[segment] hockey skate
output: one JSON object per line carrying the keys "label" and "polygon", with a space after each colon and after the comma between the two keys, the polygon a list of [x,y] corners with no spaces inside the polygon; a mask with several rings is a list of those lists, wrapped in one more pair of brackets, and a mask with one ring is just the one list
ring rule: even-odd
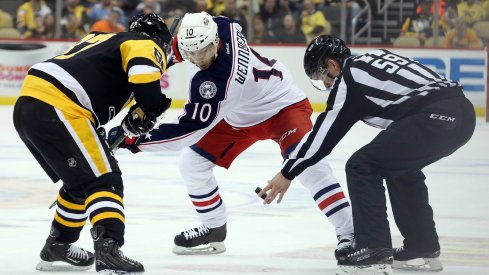
{"label": "hockey skate", "polygon": [[103,238],[104,232],[104,228],[100,226],[95,226],[90,231],[93,239],[94,239],[96,267],[96,271],[102,274],[110,275],[111,274],[140,274],[144,273],[144,268],[142,264],[123,255],[118,243],[112,239],[108,238]]}
{"label": "hockey skate", "polygon": [[185,231],[178,235],[176,235],[174,240],[175,246],[172,252],[179,255],[192,255],[215,254],[224,253],[226,249],[223,241],[225,240],[227,231],[225,223],[223,226],[215,228],[209,228],[203,224],[197,228],[190,229]]}
{"label": "hockey skate", "polygon": [[356,249],[353,253],[349,254],[342,260],[338,260],[338,264],[337,275],[359,275],[363,274],[376,275],[393,275],[391,266],[393,258],[393,253],[392,249],[388,248],[363,248],[361,249]]}
{"label": "hockey skate", "polygon": [[443,270],[443,267],[439,259],[440,254],[439,250],[434,252],[422,253],[406,250],[405,250],[403,246],[394,250],[394,260],[392,266],[395,269],[401,270],[416,271],[429,271],[438,272]]}
{"label": "hockey skate", "polygon": [[52,227],[50,234],[46,241],[45,245],[40,253],[41,261],[37,264],[36,269],[40,271],[82,271],[90,269],[94,262],[94,257],[93,253],[84,250],[69,243],[58,242],[56,239],[60,234],[56,228]]}
{"label": "hockey skate", "polygon": [[338,240],[337,248],[335,250],[335,258],[338,260],[344,260],[347,255],[353,253],[354,251],[355,243],[354,238],[354,234],[344,234],[346,235],[341,235],[337,236]]}

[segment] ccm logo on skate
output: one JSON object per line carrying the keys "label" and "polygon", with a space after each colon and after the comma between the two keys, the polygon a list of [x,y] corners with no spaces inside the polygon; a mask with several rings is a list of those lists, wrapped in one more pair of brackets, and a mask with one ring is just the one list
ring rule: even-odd
{"label": "ccm logo on skate", "polygon": [[436,114],[432,114],[431,113],[430,118],[444,121],[453,122],[455,121],[455,118],[454,118],[447,116],[440,115]]}

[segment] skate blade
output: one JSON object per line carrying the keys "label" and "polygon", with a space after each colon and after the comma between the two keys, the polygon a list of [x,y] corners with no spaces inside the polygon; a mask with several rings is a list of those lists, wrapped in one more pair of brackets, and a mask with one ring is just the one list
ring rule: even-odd
{"label": "skate blade", "polygon": [[41,271],[49,271],[53,272],[62,271],[83,271],[91,269],[92,265],[86,266],[76,266],[72,265],[62,262],[50,262],[41,260],[36,266],[36,270]]}
{"label": "skate blade", "polygon": [[210,243],[205,245],[201,245],[196,247],[189,247],[175,246],[172,251],[174,254],[181,255],[201,255],[218,254],[222,253],[226,251],[226,248],[223,242],[213,242],[215,243]]}
{"label": "skate blade", "polygon": [[99,274],[106,275],[114,275],[112,274],[121,275],[139,275],[144,273],[144,271],[142,272],[130,272],[113,270],[105,269],[106,270],[102,270],[98,271]]}
{"label": "skate blade", "polygon": [[406,261],[398,261],[394,260],[392,266],[392,268],[399,270],[414,271],[422,271],[439,272],[443,270],[443,267],[438,257],[436,258],[418,258]]}
{"label": "skate blade", "polygon": [[336,275],[387,275],[391,275],[393,274],[392,270],[391,265],[387,264],[377,264],[377,265],[355,266],[351,266],[339,265],[337,269]]}

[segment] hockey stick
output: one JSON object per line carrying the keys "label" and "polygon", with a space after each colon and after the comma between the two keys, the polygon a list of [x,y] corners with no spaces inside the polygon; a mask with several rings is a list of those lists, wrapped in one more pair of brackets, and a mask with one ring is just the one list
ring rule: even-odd
{"label": "hockey stick", "polygon": [[[118,145],[122,143],[127,136],[127,134],[126,132],[122,132],[121,134],[114,139],[113,143],[109,145],[109,149],[112,151],[117,148]],[[175,16],[169,30],[170,34],[173,36],[175,35],[175,31],[181,19],[181,17],[179,16]],[[167,64],[171,57],[171,53],[167,58]],[[135,112],[137,110],[136,108]]]}

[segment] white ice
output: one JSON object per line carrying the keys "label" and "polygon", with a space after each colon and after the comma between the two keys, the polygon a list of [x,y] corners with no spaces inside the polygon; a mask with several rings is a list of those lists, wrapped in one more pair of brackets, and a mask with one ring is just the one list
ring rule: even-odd
{"label": "white ice", "polygon": [[[123,173],[125,185],[126,243],[123,247],[124,254],[143,263],[147,274],[192,275],[216,274],[220,275],[241,274],[316,275],[335,274],[336,266],[333,253],[336,243],[335,231],[318,209],[307,191],[295,180],[281,204],[264,206],[253,190],[258,186],[263,186],[279,169],[281,162],[278,146],[272,142],[267,141],[256,144],[237,159],[229,170],[219,168],[215,169],[222,196],[227,205],[229,211],[227,250],[224,254],[208,256],[179,256],[172,254],[174,234],[201,224],[190,202],[178,171],[177,162],[178,154],[174,152],[146,153],[133,154],[119,149],[116,155]],[[441,275],[489,275],[489,125],[479,118],[476,130],[470,142],[452,155],[424,169],[442,249],[441,260],[445,268]],[[54,211],[47,208],[55,199],[60,185],[52,183],[19,139],[12,123],[12,106],[1,106],[0,111],[0,123],[2,131],[0,149],[0,274],[43,274],[34,269],[39,259],[39,253],[47,236]],[[367,142],[379,131],[358,122],[328,158],[336,175],[346,191],[344,165],[351,153]],[[77,244],[92,251],[93,245],[86,225]],[[403,241],[389,211],[389,218],[394,245],[398,247]],[[69,274],[96,274],[94,269],[83,272],[74,272]],[[168,117],[176,116],[178,112],[170,109]],[[415,272],[395,272],[404,275],[420,274]]]}

